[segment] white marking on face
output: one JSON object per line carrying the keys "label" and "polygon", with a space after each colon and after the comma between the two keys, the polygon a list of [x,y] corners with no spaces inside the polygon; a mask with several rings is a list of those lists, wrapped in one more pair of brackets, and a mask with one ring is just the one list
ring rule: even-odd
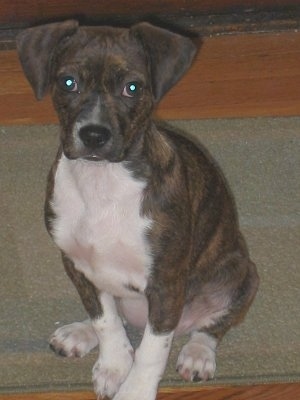
{"label": "white marking on face", "polygon": [[78,150],[82,149],[84,146],[79,136],[80,129],[88,125],[101,125],[101,106],[99,97],[98,96],[97,100],[94,105],[84,119],[80,119],[79,121],[75,122],[72,133],[73,138],[73,142],[75,146]]}

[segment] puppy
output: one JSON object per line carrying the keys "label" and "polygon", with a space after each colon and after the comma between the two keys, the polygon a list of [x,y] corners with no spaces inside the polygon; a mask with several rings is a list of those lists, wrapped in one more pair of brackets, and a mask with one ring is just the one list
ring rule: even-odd
{"label": "puppy", "polygon": [[[174,335],[190,334],[190,340],[183,347],[178,357],[177,370],[188,381],[206,380],[213,377],[216,369],[215,356],[216,347],[226,331],[244,317],[257,291],[258,278],[255,266],[249,257],[245,242],[240,232],[233,199],[222,175],[205,149],[151,119],[151,112],[162,97],[182,76],[190,66],[195,54],[195,46],[189,39],[146,23],[139,23],[128,29],[105,27],[79,27],[77,22],[72,20],[28,29],[18,36],[17,43],[21,64],[37,98],[42,99],[49,90],[61,125],[59,150],[49,175],[45,207],[46,227],[61,251],[65,270],[77,289],[89,317],[86,321],[59,328],[50,339],[51,348],[60,355],[82,357],[97,345],[100,349],[99,357],[93,369],[93,382],[97,396],[123,400],[155,400],[159,382],[164,372]],[[141,343],[135,352],[125,332],[123,320],[145,331]]]}

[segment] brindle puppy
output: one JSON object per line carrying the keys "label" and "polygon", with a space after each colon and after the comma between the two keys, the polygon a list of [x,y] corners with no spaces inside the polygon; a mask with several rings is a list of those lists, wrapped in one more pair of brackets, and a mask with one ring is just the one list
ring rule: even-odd
{"label": "brindle puppy", "polygon": [[[212,378],[216,369],[215,356],[216,346],[228,329],[244,317],[257,291],[258,278],[255,266],[251,261],[243,238],[240,232],[233,199],[222,175],[203,147],[156,123],[150,118],[153,108],[165,93],[177,82],[190,66],[195,54],[195,47],[189,39],[145,23],[138,24],[129,29],[119,29],[107,27],[80,27],[74,20],[25,30],[18,38],[18,50],[24,71],[39,100],[50,90],[61,125],[61,141],[57,156],[49,176],[45,212],[47,228],[61,251],[65,269],[76,287],[89,316],[89,320],[61,327],[51,336],[50,345],[54,351],[65,356],[83,356],[98,344],[101,352],[92,372],[96,395],[112,397],[116,400],[153,400],[165,368],[174,335],[190,333],[191,337],[179,355],[177,369],[184,379],[194,381]],[[123,320],[144,330],[143,339],[135,354],[124,330]]]}

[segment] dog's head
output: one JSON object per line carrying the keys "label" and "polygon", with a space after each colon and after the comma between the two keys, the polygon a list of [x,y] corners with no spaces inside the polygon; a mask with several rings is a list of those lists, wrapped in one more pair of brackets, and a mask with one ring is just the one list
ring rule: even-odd
{"label": "dog's head", "polygon": [[131,29],[122,29],[106,27],[79,27],[77,21],[72,21],[50,24],[25,30],[17,38],[17,46],[22,66],[38,100],[43,98],[49,90],[62,127],[61,138],[64,154],[71,159],[82,158],[95,161],[104,159],[115,162],[123,160],[132,143],[136,141],[140,132],[147,128],[150,114],[154,106],[161,98],[181,77],[189,67],[195,54],[195,47],[190,40],[179,35],[146,23],[135,24]]}

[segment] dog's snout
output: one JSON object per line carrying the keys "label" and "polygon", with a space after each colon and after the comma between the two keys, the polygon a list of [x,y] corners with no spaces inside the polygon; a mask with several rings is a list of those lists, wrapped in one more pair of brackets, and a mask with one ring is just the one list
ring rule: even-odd
{"label": "dog's snout", "polygon": [[93,148],[98,148],[103,146],[110,139],[111,135],[111,134],[110,130],[105,127],[96,125],[87,125],[89,126],[82,127],[79,132],[79,136],[81,140],[86,147]]}

